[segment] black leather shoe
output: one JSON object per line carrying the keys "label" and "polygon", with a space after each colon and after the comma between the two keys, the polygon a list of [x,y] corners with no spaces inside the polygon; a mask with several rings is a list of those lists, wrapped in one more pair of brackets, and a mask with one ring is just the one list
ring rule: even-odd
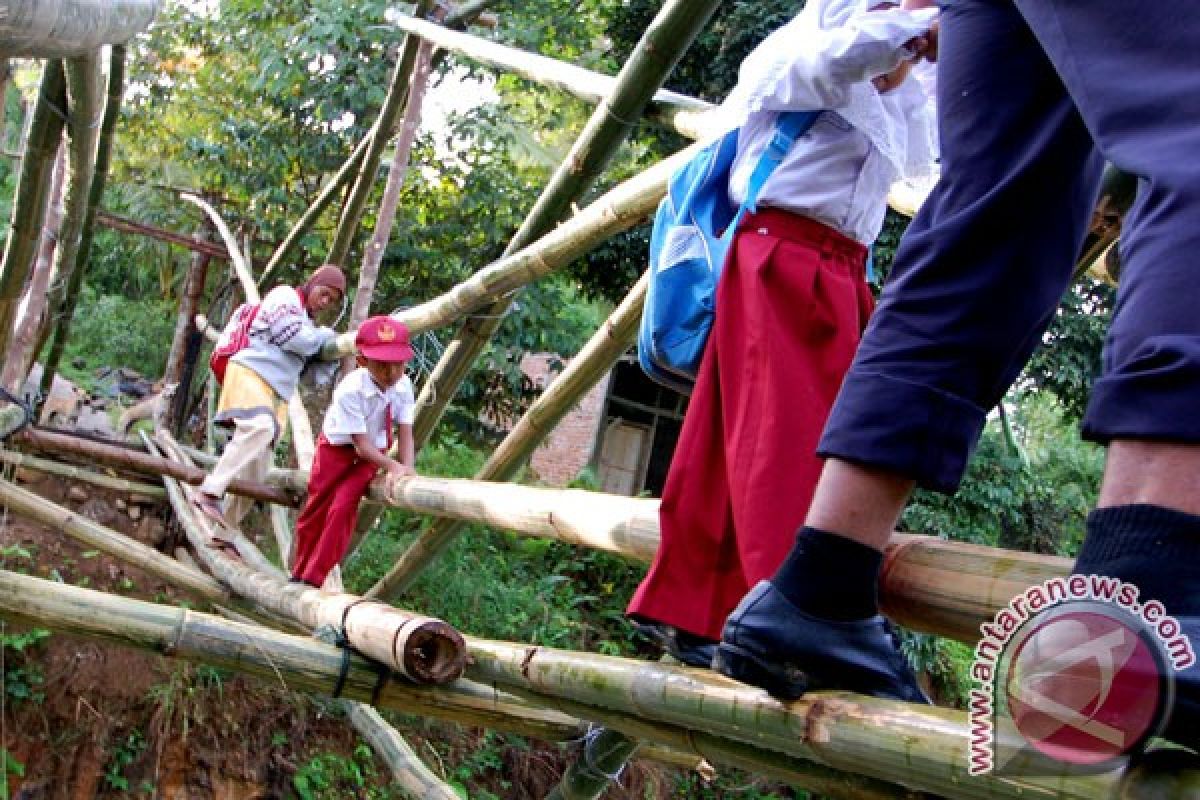
{"label": "black leather shoe", "polygon": [[717,643],[700,636],[692,634],[665,623],[633,621],[638,633],[660,645],[666,653],[685,665],[707,669],[711,666],[717,647]]}
{"label": "black leather shoe", "polygon": [[712,668],[731,678],[763,688],[782,701],[792,701],[811,689],[840,689],[914,703],[930,703],[903,655],[892,627],[881,615],[845,623],[815,618],[799,610],[768,581],[762,580],[743,599],[727,620]]}

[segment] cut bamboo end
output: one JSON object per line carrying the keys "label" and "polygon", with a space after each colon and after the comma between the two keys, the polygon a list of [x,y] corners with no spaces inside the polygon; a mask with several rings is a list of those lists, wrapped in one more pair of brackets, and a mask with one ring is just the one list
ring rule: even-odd
{"label": "cut bamboo end", "polygon": [[397,663],[402,665],[405,676],[417,683],[438,685],[452,682],[461,677],[466,668],[468,660],[465,641],[462,635],[450,625],[439,619],[413,620],[397,634],[394,650]]}

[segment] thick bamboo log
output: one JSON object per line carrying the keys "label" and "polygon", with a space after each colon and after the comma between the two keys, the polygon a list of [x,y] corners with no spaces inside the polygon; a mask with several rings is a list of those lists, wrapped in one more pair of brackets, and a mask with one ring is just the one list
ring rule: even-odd
{"label": "thick bamboo log", "polygon": [[124,43],[149,26],[160,7],[161,0],[8,0],[4,14],[0,16],[0,51],[5,57],[18,56],[42,58],[76,56],[97,50],[104,45]]}
{"label": "thick bamboo log", "polygon": [[[7,572],[0,571],[0,617],[16,623],[42,626],[61,633],[92,638],[240,672],[291,690],[334,697],[340,684],[342,697],[370,703],[380,681],[377,665],[355,653],[313,639],[226,620],[213,615],[158,605]],[[605,724],[629,734],[718,763],[727,763],[815,789],[831,797],[861,800],[916,799],[916,795],[889,782],[838,773],[826,767],[707,733],[576,704]],[[417,687],[388,679],[378,691],[377,707],[513,732],[544,740],[559,741],[578,738],[585,730],[579,719],[550,709],[538,709],[521,697],[496,687],[462,679],[450,685]],[[289,586],[284,593],[299,591]]]}
{"label": "thick bamboo log", "polygon": [[[48,396],[65,344],[75,303],[70,290],[78,291],[82,283],[82,261],[86,261],[87,253],[83,250],[85,229],[89,219],[89,210],[99,201],[93,190],[97,167],[97,148],[101,126],[105,117],[101,89],[101,70],[99,54],[95,52],[66,60],[66,69],[70,110],[66,126],[66,141],[68,177],[59,245],[55,252],[54,280],[47,297],[47,314],[42,330],[54,336],[43,363],[41,395]],[[118,51],[123,61],[124,51],[121,47]],[[75,274],[80,272],[80,280],[75,280]],[[38,338],[45,342],[46,335]]]}
{"label": "thick bamboo log", "polygon": [[[393,23],[400,29],[420,37],[447,51],[463,56],[475,62],[506,71],[539,84],[564,91],[582,100],[598,104],[613,93],[618,79],[559,60],[521,50],[412,17],[398,17]],[[682,94],[660,89],[653,96],[645,112],[647,118],[693,139],[700,138],[706,133],[705,114],[714,108],[711,104]]]}
{"label": "thick bamboo log", "polygon": [[79,467],[10,451],[5,449],[0,449],[0,462],[82,482],[118,491],[149,498],[165,498],[165,489],[160,486],[126,480]]}
{"label": "thick bamboo log", "polygon": [[[472,639],[470,676],[476,680],[494,682],[552,700],[560,698],[571,702],[574,709],[584,705],[697,730],[823,764],[837,770],[894,782],[910,788],[965,800],[1008,798],[1067,798],[1089,800],[1135,796],[1145,778],[1133,775],[1128,782],[1120,772],[1079,776],[1071,765],[1063,765],[1062,774],[1003,776],[992,774],[972,776],[967,773],[968,718],[965,712],[896,702],[842,692],[813,692],[790,704],[781,704],[762,691],[736,683],[712,672],[664,667],[624,659]],[[1200,767],[1157,776],[1166,783],[1154,787],[1175,798],[1200,794]]]}
{"label": "thick bamboo log", "polygon": [[7,353],[17,306],[33,263],[45,219],[50,185],[49,177],[62,135],[65,120],[66,94],[65,72],[61,60],[50,60],[45,64],[25,143],[20,175],[14,195],[12,221],[0,267],[0,352]]}
{"label": "thick bamboo log", "polygon": [[[628,295],[566,368],[529,409],[476,475],[479,480],[510,480],[545,436],[578,400],[620,357],[634,341],[647,286],[647,278],[644,274]],[[375,586],[367,593],[368,597],[393,598],[410,586],[424,567],[448,546],[463,525],[458,521],[439,520],[422,533]]]}
{"label": "thick bamboo log", "polygon": [[[392,317],[403,322],[414,334],[443,327],[488,307],[500,297],[568,265],[608,238],[631,228],[652,213],[664,195],[669,176],[695,153],[694,148],[689,148],[619,184],[568,220],[526,248],[506,256],[483,268],[439,297],[397,313]],[[322,351],[321,358],[332,359],[353,353],[354,330],[342,334]]]}
{"label": "thick bamboo log", "polygon": [[[505,483],[416,477],[387,484],[379,480],[371,487],[371,496],[393,507],[455,520],[459,523],[476,522],[528,536],[548,538],[616,554],[639,563],[650,563],[659,543],[658,499],[632,498],[578,490],[547,489]],[[1020,552],[897,532],[887,547],[880,583],[881,603],[886,614],[907,627],[973,644],[979,637],[979,625],[990,620],[1015,597],[1029,587],[1070,573],[1071,559]]]}
{"label": "thick bamboo log", "polygon": [[[132,449],[44,430],[28,428],[12,438],[12,442],[45,453],[68,454],[111,465],[141,472],[169,476],[194,485],[200,484],[207,475],[203,470],[187,466]],[[230,484],[229,492],[268,502],[294,507],[299,504],[294,495],[281,489],[245,480],[237,479]]]}
{"label": "thick bamboo log", "polygon": [[[379,134],[372,136],[350,194],[345,203],[326,260],[335,264],[345,264],[358,230],[367,199],[372,189],[384,150],[408,97],[409,85],[420,44],[419,37],[406,36],[392,78],[387,95],[381,108],[375,126]],[[417,0],[414,15],[420,17],[427,15],[434,6],[433,0]]]}
{"label": "thick bamboo log", "polygon": [[[215,539],[229,537],[225,529],[218,535],[204,517],[195,513],[179,484],[171,479],[164,479],[172,507],[206,567],[238,595],[274,612],[300,622],[312,630],[326,628],[340,633],[354,649],[417,683],[448,683],[461,676],[466,661],[465,642],[456,630],[441,620],[402,611],[385,604],[369,602],[354,595],[329,593],[295,584],[287,584],[281,579],[252,569],[240,562],[221,555],[206,545]],[[288,591],[293,587],[303,587],[296,591]]]}
{"label": "thick bamboo log", "polygon": [[[505,256],[523,249],[552,229],[596,180],[628,135],[657,90],[719,4],[719,0],[668,0],[651,22],[621,70],[610,94],[600,102],[564,161],[554,174],[506,249]],[[423,446],[470,369],[499,326],[511,302],[506,297],[489,306],[481,317],[469,319],[448,346],[421,389],[417,402],[418,410],[413,433],[417,448]]]}

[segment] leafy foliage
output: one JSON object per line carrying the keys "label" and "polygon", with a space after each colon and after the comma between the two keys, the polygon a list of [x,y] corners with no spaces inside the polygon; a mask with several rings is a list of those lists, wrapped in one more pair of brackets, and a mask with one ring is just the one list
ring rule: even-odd
{"label": "leafy foliage", "polygon": [[297,770],[292,780],[293,787],[301,800],[331,800],[353,796],[365,800],[388,800],[401,797],[398,790],[382,789],[374,785],[376,772],[373,753],[367,744],[358,744],[349,758],[333,753],[322,753],[314,756]]}

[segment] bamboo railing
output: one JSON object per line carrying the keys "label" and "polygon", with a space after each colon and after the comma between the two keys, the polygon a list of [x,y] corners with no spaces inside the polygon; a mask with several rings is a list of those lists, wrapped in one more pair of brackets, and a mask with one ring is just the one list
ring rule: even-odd
{"label": "bamboo railing", "polygon": [[0,448],[0,463],[3,463],[99,486],[109,489],[149,498],[165,498],[165,490],[162,486],[126,480],[83,468],[19,453]]}

